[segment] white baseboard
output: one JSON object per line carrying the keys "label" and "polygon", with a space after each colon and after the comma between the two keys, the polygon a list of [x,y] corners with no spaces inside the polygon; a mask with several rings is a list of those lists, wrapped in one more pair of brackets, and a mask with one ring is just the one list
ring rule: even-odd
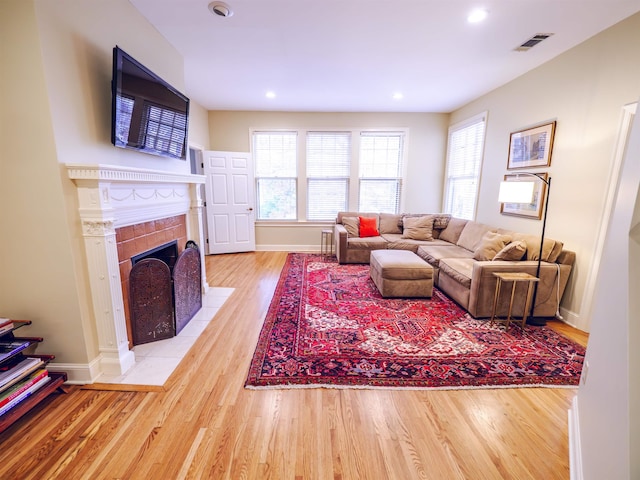
{"label": "white baseboard", "polygon": [[94,383],[101,373],[100,370],[100,358],[98,357],[88,364],[48,363],[47,368],[53,372],[65,372],[67,375],[67,384],[79,384],[81,385]]}
{"label": "white baseboard", "polygon": [[582,323],[580,316],[574,312],[560,306],[560,313],[562,316],[562,318],[557,318],[567,324],[573,327],[578,329],[583,330],[580,326]]}
{"label": "white baseboard", "polygon": [[578,396],[576,395],[572,401],[572,406],[568,412],[568,425],[569,447],[570,471],[570,480],[583,480],[582,462],[581,453],[579,416],[578,413]]}
{"label": "white baseboard", "polygon": [[320,245],[280,245],[282,244],[274,245],[267,245],[264,244],[260,245],[256,245],[256,251],[283,251],[292,252],[315,253],[320,253]]}

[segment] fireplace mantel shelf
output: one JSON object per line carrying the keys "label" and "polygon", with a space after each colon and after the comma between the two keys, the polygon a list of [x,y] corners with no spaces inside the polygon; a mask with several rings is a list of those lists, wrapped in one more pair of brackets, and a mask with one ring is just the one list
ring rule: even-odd
{"label": "fireplace mantel shelf", "polygon": [[69,178],[75,181],[97,181],[132,183],[171,183],[204,184],[206,178],[202,175],[187,174],[146,169],[100,164],[80,164],[66,163]]}

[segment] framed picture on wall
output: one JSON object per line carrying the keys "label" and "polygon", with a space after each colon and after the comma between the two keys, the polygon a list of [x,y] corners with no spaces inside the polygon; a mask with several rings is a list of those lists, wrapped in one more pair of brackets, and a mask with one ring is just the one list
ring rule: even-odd
{"label": "framed picture on wall", "polygon": [[540,181],[532,176],[505,175],[503,180],[510,182],[532,182],[534,187],[532,202],[528,204],[518,203],[502,203],[500,212],[503,214],[537,219],[541,219],[544,200],[545,199],[548,174],[537,174],[542,176],[545,181]]}
{"label": "framed picture on wall", "polygon": [[555,131],[556,121],[542,125],[511,133],[510,140],[508,162],[507,168],[510,170],[524,168],[549,166],[551,162],[551,156]]}

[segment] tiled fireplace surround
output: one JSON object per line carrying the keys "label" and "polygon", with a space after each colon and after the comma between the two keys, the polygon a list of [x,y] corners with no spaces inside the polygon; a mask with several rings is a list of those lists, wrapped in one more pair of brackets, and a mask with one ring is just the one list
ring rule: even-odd
{"label": "tiled fireplace surround", "polygon": [[[94,315],[98,337],[99,359],[87,366],[88,372],[78,373],[79,381],[92,381],[103,374],[122,375],[136,362],[130,347],[130,336],[127,319],[128,306],[127,295],[131,256],[176,239],[181,252],[187,240],[194,240],[199,245],[203,244],[202,219],[202,202],[199,185],[204,183],[204,176],[147,170],[108,165],[66,164],[68,175],[77,187],[79,217],[81,221]],[[207,286],[203,259],[203,291]]]}
{"label": "tiled fireplace surround", "polygon": [[129,347],[133,347],[131,341],[132,337],[129,298],[129,277],[132,266],[131,258],[134,256],[177,239],[178,255],[183,251],[187,240],[185,214],[177,216],[149,221],[116,229],[116,240],[125,316],[127,329],[127,336],[129,340]]}

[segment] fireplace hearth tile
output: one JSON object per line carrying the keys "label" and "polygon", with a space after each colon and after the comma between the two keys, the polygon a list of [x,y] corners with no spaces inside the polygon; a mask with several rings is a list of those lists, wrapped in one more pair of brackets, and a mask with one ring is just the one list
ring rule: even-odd
{"label": "fireplace hearth tile", "polygon": [[[203,307],[177,336],[164,340],[147,344],[138,345],[133,348],[136,359],[134,366],[123,375],[116,376],[101,375],[95,383],[135,385],[162,386],[173,372],[187,353],[190,347],[186,348],[189,342],[195,343],[208,324],[215,320],[215,315],[233,292],[234,288],[223,288],[211,287],[203,297]],[[162,344],[160,348],[155,349],[155,344]],[[190,324],[194,324],[195,328],[189,329]]]}

